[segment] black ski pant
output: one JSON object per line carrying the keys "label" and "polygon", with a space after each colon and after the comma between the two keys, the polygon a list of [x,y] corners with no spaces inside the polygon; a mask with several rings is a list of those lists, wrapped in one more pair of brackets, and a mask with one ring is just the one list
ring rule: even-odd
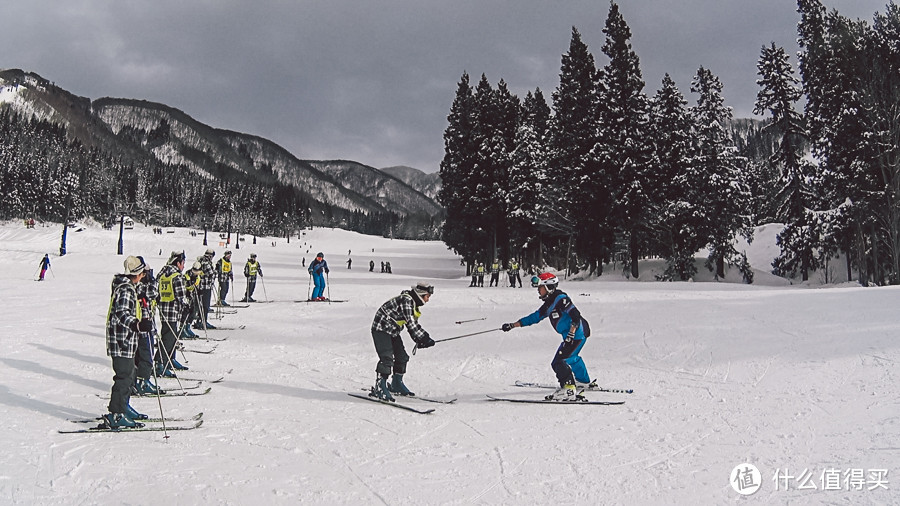
{"label": "black ski pant", "polygon": [[383,377],[389,376],[392,372],[396,374],[405,374],[408,362],[410,358],[406,351],[400,334],[393,335],[385,332],[377,331],[372,330],[372,334],[375,348],[379,358],[376,368],[376,372]]}
{"label": "black ski pant", "polygon": [[114,373],[113,382],[108,409],[110,413],[126,413],[130,398],[135,378],[135,361],[134,357],[112,357],[112,364]]}
{"label": "black ski pant", "polygon": [[499,273],[491,273],[491,278],[489,283],[489,287],[495,286],[499,286]]}
{"label": "black ski pant", "polygon": [[249,302],[252,297],[253,293],[254,293],[257,280],[257,276],[252,276],[247,278],[247,289],[245,295],[245,302]]}
{"label": "black ski pant", "polygon": [[134,359],[137,378],[147,379],[152,377],[153,358],[152,333],[146,332],[142,332],[139,337],[137,350]]}
{"label": "black ski pant", "polygon": [[211,302],[212,298],[212,288],[207,289],[201,289],[200,293],[202,305],[202,321],[208,323],[208,315],[210,311]]}
{"label": "black ski pant", "polygon": [[177,322],[172,322],[162,321],[161,336],[162,346],[158,348],[157,361],[163,369],[170,367],[170,362],[174,355],[177,342],[177,333],[179,328]]}
{"label": "black ski pant", "polygon": [[477,285],[477,276],[474,274],[473,273],[471,282],[469,286],[470,287],[476,287]]}
{"label": "black ski pant", "polygon": [[219,287],[219,305],[223,305],[223,303],[227,302],[227,295],[229,291],[230,285],[231,284],[227,281],[223,282],[220,282]]}
{"label": "black ski pant", "polygon": [[555,373],[561,387],[567,384],[575,384],[575,376],[569,361],[574,358],[580,360],[577,354],[586,340],[573,340],[569,342],[563,341],[560,345],[551,363],[551,366]]}

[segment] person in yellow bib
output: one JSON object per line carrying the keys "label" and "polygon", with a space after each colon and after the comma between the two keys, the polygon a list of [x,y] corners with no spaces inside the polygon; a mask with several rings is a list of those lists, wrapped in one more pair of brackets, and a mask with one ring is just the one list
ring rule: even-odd
{"label": "person in yellow bib", "polygon": [[229,306],[226,299],[230,287],[230,283],[233,282],[233,276],[231,259],[232,251],[227,250],[219,260],[216,265],[216,269],[219,285],[219,296],[218,305],[223,306]]}
{"label": "person in yellow bib", "polygon": [[253,293],[254,293],[257,280],[257,276],[263,277],[263,274],[261,266],[257,260],[257,256],[255,253],[251,253],[250,257],[244,267],[244,275],[247,280],[247,286],[245,295],[241,302],[256,302],[256,300],[252,298]]}

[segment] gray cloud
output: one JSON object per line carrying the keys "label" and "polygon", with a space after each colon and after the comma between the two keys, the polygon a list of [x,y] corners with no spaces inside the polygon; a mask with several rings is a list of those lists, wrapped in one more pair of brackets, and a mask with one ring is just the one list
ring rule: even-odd
{"label": "gray cloud", "polygon": [[[166,103],[210,125],[270,138],[303,159],[349,159],[377,167],[407,165],[435,172],[443,155],[442,135],[457,83],[464,70],[477,82],[483,72],[494,85],[502,78],[519,97],[540,86],[548,100],[558,81],[561,54],[567,51],[572,27],[578,28],[598,63],[604,63],[602,30],[610,3],[587,0],[378,0],[263,0],[251,3],[230,0],[129,2],[90,0],[36,1],[8,4],[0,24],[1,67],[34,71],[72,92],[95,99],[105,96],[144,99]],[[756,63],[761,47],[772,42],[796,52],[796,3],[789,0],[619,0],[620,9],[633,33],[633,46],[641,60],[648,96],[656,92],[665,73],[670,73],[690,102],[689,82],[699,66],[708,68],[723,80],[725,99],[739,117],[750,117],[756,93]],[[825,5],[849,17],[871,19],[874,11],[883,11],[887,0],[825,0]]]}

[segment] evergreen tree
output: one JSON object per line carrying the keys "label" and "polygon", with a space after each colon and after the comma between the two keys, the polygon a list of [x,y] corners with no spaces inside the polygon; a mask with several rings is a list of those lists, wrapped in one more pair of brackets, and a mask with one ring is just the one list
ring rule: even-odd
{"label": "evergreen tree", "polygon": [[707,243],[710,252],[706,267],[715,272],[717,279],[724,277],[725,262],[737,264],[748,281],[752,281],[752,274],[746,260],[735,250],[734,239],[738,233],[752,241],[752,218],[747,212],[749,205],[749,191],[742,177],[744,162],[739,156],[724,127],[732,116],[731,108],[724,105],[721,81],[707,69],[700,67],[691,84],[691,91],[698,94],[697,105],[689,109],[697,130],[698,150],[694,165],[702,178],[704,201],[699,212],[702,217],[698,231]]}
{"label": "evergreen tree", "polygon": [[470,263],[477,259],[479,253],[477,244],[483,244],[483,235],[476,232],[478,213],[471,204],[477,184],[476,174],[477,152],[478,146],[475,140],[476,106],[473,92],[467,72],[462,74],[448,119],[448,125],[444,133],[445,153],[441,163],[440,174],[442,185],[437,197],[447,214],[442,231],[442,240]]}
{"label": "evergreen tree", "polygon": [[[577,235],[576,249],[596,268],[598,261],[604,254],[604,244],[608,245],[609,232],[608,217],[611,204],[608,197],[598,197],[596,191],[607,196],[609,189],[595,186],[601,183],[600,171],[591,153],[597,140],[599,106],[602,102],[598,96],[597,71],[593,57],[581,39],[580,33],[573,27],[569,50],[562,57],[559,85],[553,94],[552,117],[549,130],[548,155],[549,165],[552,169],[548,192],[553,208],[547,216],[553,220],[552,227],[571,239]],[[607,205],[600,206],[601,201]]]}
{"label": "evergreen tree", "polygon": [[698,221],[703,205],[703,188],[702,179],[692,163],[696,156],[692,122],[687,110],[687,102],[671,77],[667,73],[662,80],[662,86],[651,101],[650,125],[650,138],[652,142],[652,165],[655,169],[655,180],[653,187],[657,189],[658,195],[652,204],[653,251],[666,259],[668,267],[660,279],[685,281],[690,279],[697,273],[693,255],[706,244],[700,232],[702,223]]}
{"label": "evergreen tree", "polygon": [[[631,33],[615,2],[611,2],[605,28],[606,40],[602,50],[610,60],[599,75],[604,95],[605,106],[600,113],[600,141],[593,152],[601,171],[592,175],[595,200],[594,205],[602,209],[615,202],[615,209],[611,210],[617,228],[625,238],[631,277],[639,277],[638,260],[641,254],[649,252],[651,205],[658,196],[660,190],[651,174],[648,124],[649,102],[643,91],[644,86],[639,61],[630,44]],[[611,187],[612,193],[602,192]],[[611,216],[604,216],[606,222]]]}
{"label": "evergreen tree", "polygon": [[795,110],[794,105],[800,98],[802,93],[784,48],[776,47],[773,42],[770,47],[763,47],[757,67],[760,78],[756,83],[760,86],[754,110],[755,114],[772,113],[772,123],[768,126],[781,134],[781,142],[769,161],[772,168],[780,174],[779,189],[775,195],[776,219],[786,224],[786,229],[779,237],[781,253],[774,264],[777,275],[793,274],[799,267],[803,281],[808,281],[810,269],[818,267],[815,251],[820,230],[813,228],[807,213],[816,207],[814,200],[818,192],[809,186],[814,172],[811,164],[803,159],[804,140],[806,135],[801,115]]}

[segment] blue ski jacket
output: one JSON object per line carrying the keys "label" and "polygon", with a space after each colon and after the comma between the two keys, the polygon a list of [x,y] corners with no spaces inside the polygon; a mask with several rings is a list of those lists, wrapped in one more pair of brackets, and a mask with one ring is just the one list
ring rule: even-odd
{"label": "blue ski jacket", "polygon": [[536,311],[520,319],[519,323],[523,326],[528,326],[538,323],[545,318],[549,317],[554,330],[561,335],[562,339],[566,339],[569,330],[573,325],[577,325],[575,340],[581,340],[590,336],[590,328],[587,320],[582,317],[579,311],[566,293],[556,289],[553,293],[549,294],[541,307]]}

